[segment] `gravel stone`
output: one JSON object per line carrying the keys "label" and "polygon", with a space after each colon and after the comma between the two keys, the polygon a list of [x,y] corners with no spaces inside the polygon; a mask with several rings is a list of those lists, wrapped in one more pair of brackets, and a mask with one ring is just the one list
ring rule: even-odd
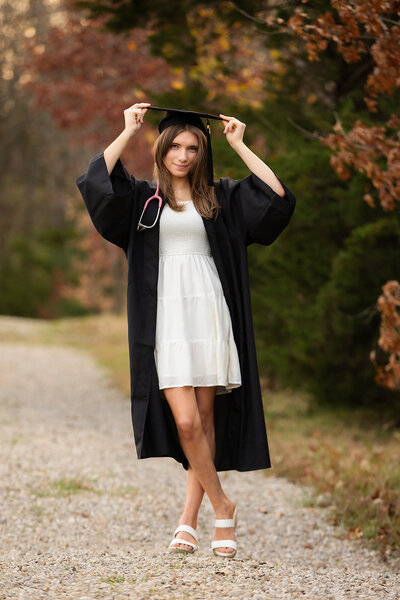
{"label": "gravel stone", "polygon": [[319,600],[400,600],[400,578],[395,560],[390,557],[385,561],[359,541],[343,540],[340,529],[328,524],[329,508],[307,506],[308,490],[261,471],[241,473],[233,471],[220,474],[224,489],[238,504],[238,553],[234,559],[215,558],[210,548],[214,516],[209,500],[205,498],[198,518],[199,551],[192,555],[177,555],[166,551],[183,507],[186,471],[171,458],[136,460],[129,400],[116,390],[107,376],[86,353],[69,348],[3,343],[0,347],[0,507],[0,599],[108,600],[141,599],[196,600],[229,598],[233,600],[273,600],[305,598]]}

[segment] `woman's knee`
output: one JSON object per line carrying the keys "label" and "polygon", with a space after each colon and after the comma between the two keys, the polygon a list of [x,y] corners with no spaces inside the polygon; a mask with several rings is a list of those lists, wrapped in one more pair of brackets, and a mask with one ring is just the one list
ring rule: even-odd
{"label": "woman's knee", "polygon": [[184,414],[176,417],[176,425],[180,436],[185,439],[189,440],[195,438],[202,430],[202,426],[200,418],[196,415],[186,415]]}
{"label": "woman's knee", "polygon": [[201,429],[201,423],[196,403],[194,391],[192,386],[181,386],[183,387],[169,388],[164,389],[165,396],[169,404],[174,417],[175,423],[180,437],[187,438],[189,439],[194,436],[199,428]]}

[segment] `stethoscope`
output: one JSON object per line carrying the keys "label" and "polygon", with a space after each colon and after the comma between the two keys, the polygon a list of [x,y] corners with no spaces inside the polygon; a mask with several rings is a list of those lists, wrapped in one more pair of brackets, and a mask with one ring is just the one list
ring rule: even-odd
{"label": "stethoscope", "polygon": [[[163,200],[160,196],[159,193],[159,183],[157,180],[157,188],[155,194],[147,199],[145,203],[144,207],[138,222],[137,230],[142,231],[140,230],[151,228],[155,225],[159,216]],[[158,209],[156,217],[153,224],[151,225],[144,225],[141,221],[147,207],[151,200],[152,200],[157,198],[158,202]]]}

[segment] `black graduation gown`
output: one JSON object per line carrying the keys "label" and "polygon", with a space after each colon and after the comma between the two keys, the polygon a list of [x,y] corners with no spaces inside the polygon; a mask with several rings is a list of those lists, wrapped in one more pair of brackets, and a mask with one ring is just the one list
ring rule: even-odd
{"label": "black graduation gown", "polygon": [[[247,254],[247,246],[253,243],[270,245],[288,224],[295,207],[296,198],[284,184],[285,196],[281,197],[252,172],[247,178],[238,181],[225,177],[214,183],[216,194],[222,209],[216,220],[202,218],[231,317],[234,336],[238,351],[243,386],[216,397],[214,408],[216,447],[215,465],[217,471],[228,470],[247,471],[271,467],[257,364],[251,306]],[[155,182],[135,179],[118,160],[109,177],[102,152],[91,159],[87,172],[76,180],[95,228],[107,240],[123,249],[128,261],[127,305],[131,395],[131,413],[136,449],[138,458],[169,456],[180,462],[186,470],[188,463],[180,445],[174,418],[163,393],[159,388],[154,356],[156,324],[159,253],[159,219],[153,228],[137,231],[137,225],[146,200],[155,193]],[[153,224],[157,211],[157,200],[151,200],[146,211],[146,224]],[[161,212],[167,202],[163,199]]]}

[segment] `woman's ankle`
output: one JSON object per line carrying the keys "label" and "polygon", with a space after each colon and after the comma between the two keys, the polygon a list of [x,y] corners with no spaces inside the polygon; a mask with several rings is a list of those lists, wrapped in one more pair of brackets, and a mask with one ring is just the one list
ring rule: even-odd
{"label": "woman's ankle", "polygon": [[193,511],[186,511],[184,510],[181,516],[179,524],[185,524],[189,525],[195,529],[196,529],[197,525],[197,523],[198,513],[194,513]]}
{"label": "woman's ankle", "polygon": [[235,502],[234,502],[228,498],[226,498],[226,500],[216,507],[214,507],[215,513],[217,519],[224,519],[231,518],[233,515],[236,506]]}

